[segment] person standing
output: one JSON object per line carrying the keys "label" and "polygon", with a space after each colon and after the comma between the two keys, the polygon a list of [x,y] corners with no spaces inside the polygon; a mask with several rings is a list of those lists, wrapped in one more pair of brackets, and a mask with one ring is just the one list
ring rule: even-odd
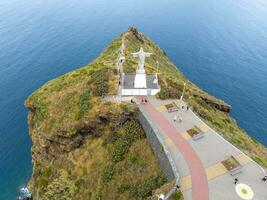
{"label": "person standing", "polygon": [[177,116],[175,114],[173,120],[175,123],[177,120]]}

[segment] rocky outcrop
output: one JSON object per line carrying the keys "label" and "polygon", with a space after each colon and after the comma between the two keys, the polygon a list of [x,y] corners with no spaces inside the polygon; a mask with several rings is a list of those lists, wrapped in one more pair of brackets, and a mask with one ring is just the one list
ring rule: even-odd
{"label": "rocky outcrop", "polygon": [[139,32],[137,28],[133,27],[129,27],[128,32],[129,33],[134,35],[136,39],[137,39],[141,42],[144,43],[144,39],[142,33]]}
{"label": "rocky outcrop", "polygon": [[193,95],[199,97],[208,104],[223,112],[229,113],[231,109],[231,105],[230,105],[226,103],[222,100],[215,97],[207,94],[196,93]]}
{"label": "rocky outcrop", "polygon": [[[32,118],[34,114],[34,109],[28,105],[26,105],[29,110],[28,121],[29,127],[29,131],[34,145],[32,148],[32,157],[33,161],[40,163],[43,165],[45,165],[49,163],[53,160],[58,158],[64,156],[64,154],[68,153],[80,147],[87,139],[96,137],[100,137],[103,133],[103,128],[105,124],[113,124],[110,126],[114,127],[114,130],[124,124],[128,120],[134,119],[136,116],[135,112],[126,112],[120,113],[119,117],[115,120],[111,113],[99,113],[97,119],[92,123],[81,123],[77,124],[75,128],[76,134],[70,137],[63,137],[64,134],[60,135],[55,135],[49,136],[49,134],[38,132],[33,126],[33,122]],[[67,127],[66,130],[60,130],[61,132],[68,131]]]}

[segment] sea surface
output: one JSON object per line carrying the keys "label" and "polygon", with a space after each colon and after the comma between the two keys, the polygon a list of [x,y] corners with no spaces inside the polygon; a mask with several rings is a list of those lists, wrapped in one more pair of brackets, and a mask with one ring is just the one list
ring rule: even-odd
{"label": "sea surface", "polygon": [[254,138],[267,146],[267,0],[171,0],[81,0],[77,1],[63,0],[0,0],[0,7],[0,200],[14,200],[18,189],[27,182],[31,174],[31,143],[27,127],[27,111],[23,105],[25,99],[34,91],[49,80],[67,72],[78,68],[95,59],[98,55],[111,41],[130,26],[136,26],[157,43],[166,51],[169,57],[189,79],[209,93],[223,99],[234,107],[230,113],[246,131]]}

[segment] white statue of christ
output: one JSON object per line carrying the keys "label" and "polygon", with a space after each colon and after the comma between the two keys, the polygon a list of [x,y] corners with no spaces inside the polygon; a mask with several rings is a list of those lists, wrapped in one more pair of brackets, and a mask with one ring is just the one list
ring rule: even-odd
{"label": "white statue of christ", "polygon": [[138,74],[145,74],[144,63],[145,65],[145,58],[147,57],[151,57],[149,56],[153,53],[144,52],[143,48],[141,47],[139,52],[133,53],[132,52],[133,57],[138,57],[139,59],[138,68],[136,72]]}
{"label": "white statue of christ", "polygon": [[133,53],[131,54],[135,57],[137,57],[139,58],[138,69],[137,67],[134,83],[134,87],[137,88],[145,88],[147,87],[146,80],[146,75],[144,66],[145,62],[145,58],[150,56],[153,53],[150,53],[144,52],[143,48],[141,47],[139,52]]}

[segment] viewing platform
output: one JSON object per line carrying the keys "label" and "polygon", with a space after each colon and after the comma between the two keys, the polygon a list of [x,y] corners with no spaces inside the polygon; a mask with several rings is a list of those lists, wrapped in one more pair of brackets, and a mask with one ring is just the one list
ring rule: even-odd
{"label": "viewing platform", "polygon": [[[160,100],[151,96],[147,97],[147,103],[137,103],[146,113],[149,119],[157,125],[165,144],[171,154],[180,175],[180,188],[184,196],[184,200],[203,200],[207,199],[214,200],[252,200],[256,199],[263,200],[267,199],[267,191],[266,189],[267,183],[261,180],[265,175],[264,169],[221,136],[206,124],[186,106],[184,102],[180,100]],[[203,136],[197,140],[194,140],[193,135],[189,132],[196,126]],[[170,113],[165,105],[171,104],[176,103],[178,110]],[[177,120],[174,120],[176,115],[178,115]],[[181,121],[178,120],[180,117]]]}
{"label": "viewing platform", "polygon": [[[145,57],[149,57],[152,53],[145,53],[141,47],[139,52],[133,53],[134,57],[139,57],[138,69],[136,74],[123,74],[122,62],[118,62],[118,67],[122,73],[120,73],[120,82],[118,96],[112,100],[136,103],[153,128],[155,126],[161,142],[171,159],[170,163],[175,165],[176,172],[179,183],[175,186],[180,189],[183,194],[185,200],[258,200],[267,200],[267,182],[262,180],[266,175],[266,171],[258,164],[225,139],[218,133],[201,120],[186,104],[182,99],[185,87],[180,100],[175,99],[161,100],[154,97],[160,90],[160,85],[158,82],[158,74],[154,75],[145,75],[144,63]],[[123,41],[121,50],[125,47]]]}

